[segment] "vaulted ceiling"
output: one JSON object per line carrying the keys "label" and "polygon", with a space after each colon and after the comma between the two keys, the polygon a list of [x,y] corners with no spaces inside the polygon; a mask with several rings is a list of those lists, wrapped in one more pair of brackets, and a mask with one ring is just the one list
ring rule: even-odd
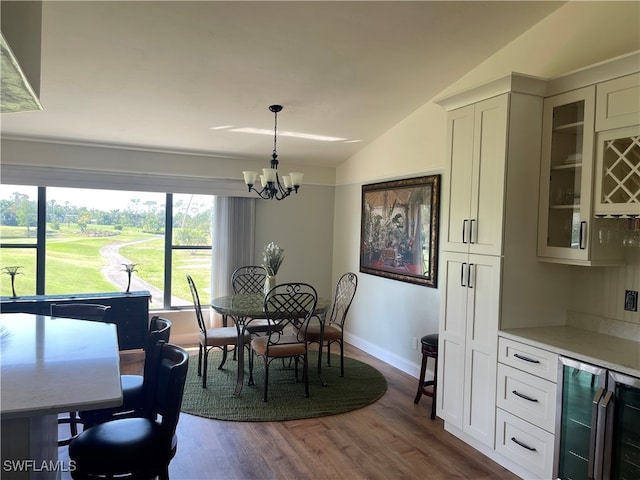
{"label": "vaulted ceiling", "polygon": [[[269,158],[273,145],[274,118],[267,106],[278,103],[285,107],[278,117],[278,151],[281,159],[300,164],[336,166],[438,94],[442,90],[557,9],[563,2],[492,2],[474,1],[350,2],[138,1],[44,1],[42,8],[42,36],[40,100],[44,110],[1,115],[2,136],[14,138],[25,137],[201,153],[232,158]],[[334,137],[340,140],[322,141],[284,136],[286,131]],[[266,129],[269,135],[235,132],[240,128]]]}

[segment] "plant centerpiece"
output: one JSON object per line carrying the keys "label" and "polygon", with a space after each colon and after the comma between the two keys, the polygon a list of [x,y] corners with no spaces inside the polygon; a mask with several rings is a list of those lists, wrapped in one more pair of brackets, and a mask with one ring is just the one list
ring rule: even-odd
{"label": "plant centerpiece", "polygon": [[126,263],[128,264],[122,264],[124,268],[121,270],[126,272],[128,276],[128,281],[126,291],[125,293],[129,293],[130,291],[131,278],[133,273],[137,271],[135,267],[139,264],[130,263]]}
{"label": "plant centerpiece", "polygon": [[265,280],[264,292],[266,296],[268,291],[276,285],[276,275],[284,259],[284,249],[273,242],[270,242],[265,248],[263,252],[263,266],[267,273]]}
{"label": "plant centerpiece", "polygon": [[20,266],[7,266],[9,267],[4,267],[2,268],[3,272],[4,273],[10,276],[11,280],[12,297],[10,298],[17,298],[17,296],[15,290],[15,286],[14,284],[16,275],[22,274],[18,270],[24,267]]}

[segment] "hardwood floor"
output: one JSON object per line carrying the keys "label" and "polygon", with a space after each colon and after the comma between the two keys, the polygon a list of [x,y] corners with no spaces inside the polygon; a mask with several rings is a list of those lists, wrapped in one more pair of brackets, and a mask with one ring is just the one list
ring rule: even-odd
{"label": "hardwood floor", "polygon": [[[418,380],[348,345],[346,355],[376,366],[384,375],[388,384],[388,390],[380,400],[364,408],[344,414],[320,418],[281,422],[246,423],[211,420],[181,413],[178,429],[178,452],[169,466],[172,480],[226,479],[368,479],[518,479],[514,475],[445,431],[442,419],[429,420],[431,398],[423,397],[419,405],[413,404]],[[139,369],[141,361],[128,366],[125,360],[122,365],[123,372]],[[68,461],[67,447],[59,449],[60,460]],[[63,473],[62,480],[70,479],[69,473]]]}

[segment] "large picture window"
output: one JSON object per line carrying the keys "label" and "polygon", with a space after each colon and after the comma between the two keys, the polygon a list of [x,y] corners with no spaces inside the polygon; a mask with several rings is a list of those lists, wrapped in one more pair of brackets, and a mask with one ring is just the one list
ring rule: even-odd
{"label": "large picture window", "polygon": [[[203,301],[208,301],[207,294],[211,289],[211,261],[213,196],[86,189],[0,185],[0,267],[20,266],[19,273],[15,280],[16,295],[55,294],[125,291],[128,285],[127,268],[133,269],[130,290],[148,290],[152,297],[151,309],[191,306],[192,302],[184,273],[190,273],[202,285]],[[8,275],[0,284],[0,293],[4,296],[12,295]]]}

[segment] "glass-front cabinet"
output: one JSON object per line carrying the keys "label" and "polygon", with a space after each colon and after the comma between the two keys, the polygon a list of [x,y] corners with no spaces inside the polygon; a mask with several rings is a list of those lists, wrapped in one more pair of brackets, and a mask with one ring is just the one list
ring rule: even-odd
{"label": "glass-front cabinet", "polygon": [[[538,249],[538,260],[579,265],[619,265],[623,263],[623,253],[619,242],[607,242],[608,230],[612,230],[611,222],[602,215],[596,218],[594,210],[595,121],[595,86],[589,86],[577,90],[547,98],[544,103],[539,206]],[[623,148],[630,159],[622,161],[608,161],[608,165],[616,163],[614,178],[623,177],[625,184],[623,191],[634,190],[637,151],[632,139],[631,145],[622,145],[620,141],[611,143],[611,149]],[[612,155],[607,152],[607,159]],[[604,184],[609,185],[609,179]],[[616,193],[616,198],[622,194]]]}
{"label": "glass-front cabinet", "polygon": [[541,168],[541,187],[540,191],[538,257],[584,260],[589,260],[589,235],[591,211],[591,185],[593,166],[594,112],[595,104],[595,87],[591,86],[545,99],[543,119],[543,138]]}

